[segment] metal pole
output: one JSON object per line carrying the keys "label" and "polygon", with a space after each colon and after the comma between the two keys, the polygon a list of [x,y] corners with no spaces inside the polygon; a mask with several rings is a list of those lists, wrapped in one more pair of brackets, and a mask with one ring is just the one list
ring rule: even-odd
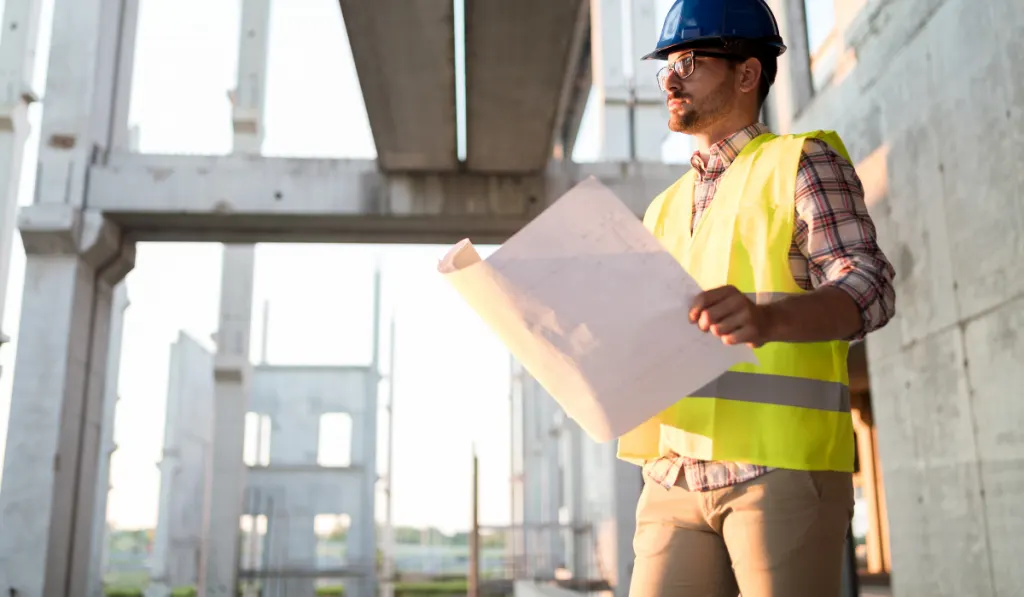
{"label": "metal pole", "polygon": [[513,580],[518,580],[518,563],[519,553],[517,523],[516,500],[517,491],[516,480],[515,453],[517,444],[516,440],[515,407],[515,364],[510,356],[510,385],[509,389],[510,459],[510,478],[509,482],[510,494],[510,538],[509,542],[511,559],[511,576]]}
{"label": "metal pole", "polygon": [[388,397],[387,413],[388,415],[387,432],[386,480],[385,509],[382,573],[382,597],[393,597],[394,593],[393,579],[394,575],[394,538],[392,514],[393,494],[392,490],[393,486],[394,395],[395,375],[395,318],[393,313],[390,324],[389,335]]}
{"label": "metal pole", "polygon": [[269,300],[265,300],[264,304],[262,322],[261,354],[261,364],[267,364],[268,348],[268,337],[269,315]]}
{"label": "metal pole", "polygon": [[468,597],[479,597],[479,556],[480,548],[478,510],[478,491],[479,487],[478,470],[478,459],[475,444],[473,448],[472,467],[472,521],[470,537],[470,568],[468,578]]}

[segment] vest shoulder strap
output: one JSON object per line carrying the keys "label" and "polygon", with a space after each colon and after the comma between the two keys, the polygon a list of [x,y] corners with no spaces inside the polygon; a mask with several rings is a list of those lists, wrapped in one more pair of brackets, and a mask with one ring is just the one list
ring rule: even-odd
{"label": "vest shoulder strap", "polygon": [[643,224],[654,236],[659,237],[664,233],[664,215],[678,195],[680,191],[688,191],[691,196],[696,173],[690,169],[674,183],[656,196],[647,209],[643,218]]}

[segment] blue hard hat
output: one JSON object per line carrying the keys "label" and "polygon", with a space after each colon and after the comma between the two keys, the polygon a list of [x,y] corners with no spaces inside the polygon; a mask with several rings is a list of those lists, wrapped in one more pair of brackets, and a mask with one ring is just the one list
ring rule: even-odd
{"label": "blue hard hat", "polygon": [[780,35],[777,22],[771,10],[764,0],[676,0],[667,13],[655,51],[643,56],[643,60],[654,59],[664,60],[672,52],[691,47],[739,43],[748,48],[756,47],[762,51],[781,55],[786,48]]}

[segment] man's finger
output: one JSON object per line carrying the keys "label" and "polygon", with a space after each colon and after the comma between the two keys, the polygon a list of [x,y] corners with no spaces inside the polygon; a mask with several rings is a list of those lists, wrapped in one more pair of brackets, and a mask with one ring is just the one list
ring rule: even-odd
{"label": "man's finger", "polygon": [[757,332],[755,327],[750,325],[745,325],[731,333],[721,336],[723,343],[730,345],[745,343],[753,343],[756,339]]}
{"label": "man's finger", "polygon": [[720,322],[724,319],[732,316],[738,312],[742,312],[746,311],[746,304],[747,299],[741,295],[736,294],[718,302],[706,308],[701,312],[700,317],[701,321],[709,325],[712,325]]}
{"label": "man's finger", "polygon": [[696,296],[691,305],[689,313],[691,322],[696,322],[702,311],[728,297],[739,293],[733,286],[723,286],[700,293]]}
{"label": "man's finger", "polygon": [[715,322],[711,325],[710,330],[714,335],[721,337],[733,334],[742,328],[745,324],[749,323],[750,319],[745,311],[740,311],[731,314],[717,322]]}

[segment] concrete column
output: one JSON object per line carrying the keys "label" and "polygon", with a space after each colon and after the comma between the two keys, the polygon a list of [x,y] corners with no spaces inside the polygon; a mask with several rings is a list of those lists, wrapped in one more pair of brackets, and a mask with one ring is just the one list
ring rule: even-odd
{"label": "concrete column", "polygon": [[590,578],[588,566],[587,555],[588,536],[577,528],[585,522],[583,515],[583,480],[581,443],[584,437],[582,430],[574,420],[564,418],[560,438],[563,455],[563,501],[567,511],[570,528],[566,545],[566,563],[575,578]]}
{"label": "concrete column", "polygon": [[252,370],[249,360],[249,351],[255,251],[252,245],[226,245],[224,249],[219,328],[216,335],[214,428],[211,460],[207,478],[208,496],[205,513],[199,592],[200,597],[236,597],[239,525],[243,509],[243,497],[246,480],[246,469],[243,463],[245,420],[248,405]]}
{"label": "concrete column", "polygon": [[363,402],[361,415],[353,416],[352,455],[353,464],[362,466],[363,480],[360,489],[360,515],[351,517],[351,529],[358,537],[358,553],[362,561],[357,563],[365,567],[366,574],[353,582],[345,583],[351,597],[376,597],[378,584],[376,565],[376,526],[375,507],[378,476],[377,467],[377,440],[378,418],[377,397],[381,374],[381,367],[379,355],[380,341],[381,277],[378,269],[374,276],[374,298],[372,334],[372,362],[366,377],[365,398]]}
{"label": "concrete column", "polygon": [[96,511],[96,487],[100,480],[101,438],[114,285],[134,266],[134,246],[124,242],[119,230],[96,213],[84,213],[68,205],[40,204],[23,211],[20,225],[27,256],[26,277],[16,371],[14,379],[3,486],[0,502],[0,593],[48,597],[83,596],[88,594]]}
{"label": "concrete column", "polygon": [[88,594],[95,513],[113,289],[134,265],[134,245],[125,241],[119,228],[83,206],[88,168],[112,143],[112,133],[121,125],[110,108],[124,83],[115,77],[120,54],[133,51],[122,43],[126,11],[122,0],[55,0],[46,105],[42,127],[35,204],[22,210],[19,222],[27,258],[21,329],[11,407],[3,490],[0,500],[0,593],[54,597],[83,596]]}
{"label": "concrete column", "polygon": [[593,93],[597,96],[592,107],[600,112],[599,123],[601,150],[600,159],[612,161],[661,161],[661,146],[667,135],[664,97],[657,85],[656,74],[659,64],[641,61],[639,57],[648,51],[658,27],[655,0],[591,0]]}
{"label": "concrete column", "polygon": [[100,460],[96,477],[93,534],[89,583],[91,597],[103,597],[103,573],[106,565],[107,549],[107,502],[110,489],[109,475],[111,458],[116,448],[114,440],[114,429],[116,406],[119,399],[118,392],[118,384],[122,346],[122,336],[125,311],[129,305],[127,288],[123,281],[114,287],[110,322],[109,343],[100,432],[101,438]]}
{"label": "concrete column", "polygon": [[263,119],[265,104],[265,96],[270,14],[270,0],[243,0],[239,49],[238,76],[237,85],[231,94],[233,110],[234,152],[255,155],[260,154],[264,136]]}
{"label": "concrete column", "polygon": [[810,102],[813,96],[813,85],[811,76],[809,50],[807,41],[804,8],[804,0],[766,0],[776,16],[787,50],[779,59],[776,81],[766,103],[767,111],[772,128],[779,133],[787,133],[791,131],[793,122]]}
{"label": "concrete column", "polygon": [[[38,28],[42,0],[8,0],[3,8],[3,35],[0,44],[0,194],[0,244],[0,323],[3,318],[20,185],[25,141],[30,133],[27,115],[28,106],[38,99],[32,80],[35,64]],[[8,340],[0,329],[0,345]]]}
{"label": "concrete column", "polygon": [[[215,428],[212,459],[213,476],[209,485],[208,520],[203,542],[199,595],[234,597],[237,583],[239,521],[242,514],[246,472],[243,460],[244,435],[251,374],[249,343],[255,249],[253,245],[225,245],[220,325],[215,370]],[[243,0],[240,25],[238,75],[236,87],[232,92],[233,153],[260,155],[263,138],[262,118],[265,105],[266,66],[269,40],[270,0]]]}
{"label": "concrete column", "polygon": [[[115,285],[110,330],[110,340],[100,435],[102,439],[99,470],[97,474],[92,553],[89,587],[92,597],[103,597],[103,574],[106,566],[107,552],[107,501],[111,487],[109,479],[111,458],[115,450],[114,431],[122,344],[124,313],[129,305],[127,289],[123,281]],[[138,0],[123,0],[118,29],[122,50],[116,55],[117,81],[113,90],[114,102],[109,143],[111,148],[121,150],[137,150],[137,143],[129,128],[129,114],[138,14]]]}
{"label": "concrete column", "polygon": [[616,557],[616,584],[614,588],[614,597],[626,597],[628,594],[634,559],[633,540],[635,529],[635,511],[642,488],[642,473],[640,467],[615,458],[615,442],[611,442],[607,448],[611,462],[614,499],[614,514],[617,552]]}

